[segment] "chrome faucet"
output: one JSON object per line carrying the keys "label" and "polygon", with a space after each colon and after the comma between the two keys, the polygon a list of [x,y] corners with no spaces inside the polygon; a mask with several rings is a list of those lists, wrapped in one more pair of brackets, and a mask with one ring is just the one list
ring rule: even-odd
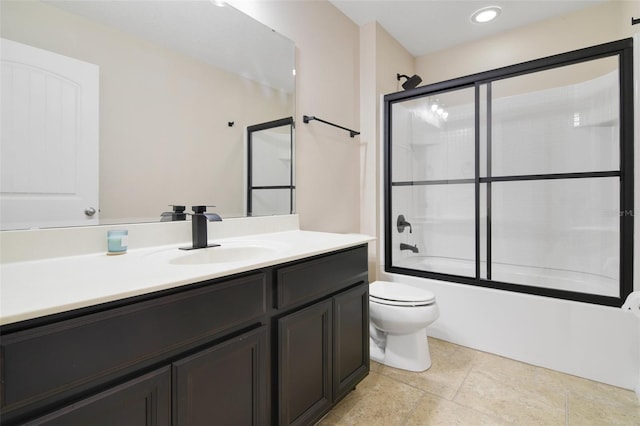
{"label": "chrome faucet", "polygon": [[207,227],[207,222],[212,221],[222,221],[222,219],[217,213],[206,213],[206,207],[208,206],[201,205],[197,206],[192,206],[193,213],[187,213],[192,216],[192,247],[181,247],[182,250],[189,250],[219,246],[219,244],[208,244]]}
{"label": "chrome faucet", "polygon": [[417,249],[417,244],[412,246],[408,244],[402,243],[400,243],[400,250],[409,250],[413,252],[414,253],[418,253],[419,251],[418,247]]}

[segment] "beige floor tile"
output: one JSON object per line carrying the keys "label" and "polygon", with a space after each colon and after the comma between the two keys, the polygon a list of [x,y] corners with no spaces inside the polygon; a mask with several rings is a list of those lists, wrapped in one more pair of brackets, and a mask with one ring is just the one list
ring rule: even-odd
{"label": "beige floor tile", "polygon": [[447,399],[453,398],[472,367],[476,351],[436,339],[429,339],[432,366],[424,372],[413,372],[394,368],[386,366],[382,366],[380,373],[397,380]]}
{"label": "beige floor tile", "polygon": [[636,426],[640,425],[640,407],[637,403],[634,405],[630,405],[618,402],[617,404],[613,399],[603,398],[594,399],[590,397],[583,397],[579,395],[569,395],[567,398],[567,422],[569,426],[608,425],[623,425]]}
{"label": "beige floor tile", "polygon": [[318,424],[325,426],[364,425],[368,426],[417,425],[498,425],[505,424],[524,425],[567,425],[574,426],[605,425],[640,426],[640,405],[634,392],[519,362],[434,339],[429,339],[433,366],[424,373],[407,372],[371,362],[371,373]]}
{"label": "beige floor tile", "polygon": [[[331,416],[324,417],[333,417],[329,421],[337,422],[340,419],[355,406],[361,401],[366,398],[368,394],[374,391],[379,384],[381,378],[379,374],[371,371],[367,377],[357,385],[356,389],[348,394],[330,411]],[[322,422],[319,424],[338,424],[336,423],[326,423]]]}
{"label": "beige floor tile", "polygon": [[357,390],[354,390],[337,404],[318,424],[323,426],[336,425],[340,424],[340,421],[344,415],[360,401],[362,402],[363,396],[357,393]]}
{"label": "beige floor tile", "polygon": [[374,361],[371,361],[370,364],[370,371],[373,372],[380,372],[380,371],[383,367],[384,366]]}
{"label": "beige floor tile", "polygon": [[332,426],[339,425],[339,423],[340,417],[333,412],[333,410],[326,415],[315,425],[319,426]]}
{"label": "beige floor tile", "polygon": [[559,381],[569,396],[574,395],[578,395],[584,398],[595,400],[601,400],[606,403],[608,401],[612,403],[628,406],[639,406],[636,394],[632,391],[574,376],[557,372],[552,372],[559,377]]}
{"label": "beige floor tile", "polygon": [[440,425],[445,426],[455,426],[486,425],[490,426],[508,424],[500,419],[460,405],[439,397],[427,394],[420,402],[405,424],[408,426],[436,426]]}
{"label": "beige floor tile", "polygon": [[640,425],[640,407],[636,394],[632,391],[565,374],[557,373],[565,389],[567,397],[567,417],[569,425],[600,425],[604,424],[619,425]]}
{"label": "beige floor tile", "polygon": [[541,394],[537,394],[529,389],[523,389],[507,380],[503,381],[496,377],[495,372],[486,372],[475,367],[467,377],[455,398],[454,402],[492,416],[500,418],[504,421],[520,425],[565,425],[565,399],[563,393],[549,390]]}
{"label": "beige floor tile", "polygon": [[564,387],[562,383],[562,378],[558,372],[509,359],[496,355],[483,352],[478,352],[474,369],[481,371],[498,382],[526,393],[536,394],[543,397],[547,394],[550,394],[550,398],[555,401],[558,400],[558,396],[564,395]]}
{"label": "beige floor tile", "polygon": [[356,395],[349,399],[349,394],[340,404],[331,411],[332,417],[321,425],[363,425],[372,426],[379,425],[383,426],[402,425],[425,393],[420,390],[377,373],[373,372],[351,393]]}

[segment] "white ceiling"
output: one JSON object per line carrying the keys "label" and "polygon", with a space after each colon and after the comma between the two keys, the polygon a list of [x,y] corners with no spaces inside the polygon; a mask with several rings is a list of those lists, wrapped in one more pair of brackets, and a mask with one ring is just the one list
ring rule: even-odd
{"label": "white ceiling", "polygon": [[[535,22],[565,14],[611,0],[393,0],[330,0],[333,4],[358,25],[361,25],[376,21],[414,56],[420,56]],[[489,6],[500,6],[503,12],[495,21],[484,24],[475,24],[470,21],[470,17],[475,10]]]}

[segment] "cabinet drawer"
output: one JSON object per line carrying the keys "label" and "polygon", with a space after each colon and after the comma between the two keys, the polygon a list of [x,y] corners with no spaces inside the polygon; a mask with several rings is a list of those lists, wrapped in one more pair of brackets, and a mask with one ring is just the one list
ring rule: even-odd
{"label": "cabinet drawer", "polygon": [[42,400],[53,401],[62,393],[67,396],[108,380],[183,349],[231,328],[256,319],[266,313],[266,274],[260,273],[196,289],[48,325],[3,336],[1,345],[2,363],[2,413]]}
{"label": "cabinet drawer", "polygon": [[365,245],[312,260],[281,268],[277,272],[277,308],[281,309],[313,300],[359,282],[364,282],[368,280],[367,249]]}

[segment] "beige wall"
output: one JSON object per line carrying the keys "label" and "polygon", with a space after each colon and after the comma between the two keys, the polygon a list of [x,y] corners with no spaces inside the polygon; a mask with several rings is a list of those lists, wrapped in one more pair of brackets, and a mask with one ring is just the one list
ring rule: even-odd
{"label": "beige wall", "polygon": [[[215,204],[223,218],[244,215],[244,126],[290,116],[293,109],[291,95],[287,96],[259,84],[140,39],[39,2],[29,1],[2,1],[2,37],[100,65],[100,204],[102,221],[132,221],[142,218],[158,219],[161,212],[168,210],[168,204]],[[227,126],[229,121],[235,121],[234,127]]]}
{"label": "beige wall", "polygon": [[[362,131],[361,142],[361,171],[360,180],[361,196],[360,209],[361,221],[360,232],[374,236],[378,235],[382,213],[380,202],[380,178],[382,171],[380,160],[382,154],[381,143],[381,122],[380,117],[381,95],[402,90],[401,83],[396,77],[397,73],[411,75],[415,73],[414,58],[391,36],[376,22],[364,25],[360,29],[360,66],[361,70],[360,79],[361,92],[360,97],[361,112],[360,117]],[[373,243],[369,244],[370,280],[375,280],[377,269],[378,244]]]}
{"label": "beige wall", "polygon": [[620,1],[612,0],[574,13],[532,24],[496,35],[416,58],[416,71],[423,79],[423,84],[428,84],[468,75],[518,63],[625,38],[640,30],[631,26],[631,16],[640,16],[640,1]]}
{"label": "beige wall", "polygon": [[347,132],[313,121],[304,125],[302,115],[312,115],[354,130],[360,130],[359,83],[359,28],[328,1],[277,1],[237,0],[228,2],[296,42],[296,144],[297,210],[300,216],[301,229],[340,232],[360,232],[360,194],[359,181],[361,137],[350,138]]}

